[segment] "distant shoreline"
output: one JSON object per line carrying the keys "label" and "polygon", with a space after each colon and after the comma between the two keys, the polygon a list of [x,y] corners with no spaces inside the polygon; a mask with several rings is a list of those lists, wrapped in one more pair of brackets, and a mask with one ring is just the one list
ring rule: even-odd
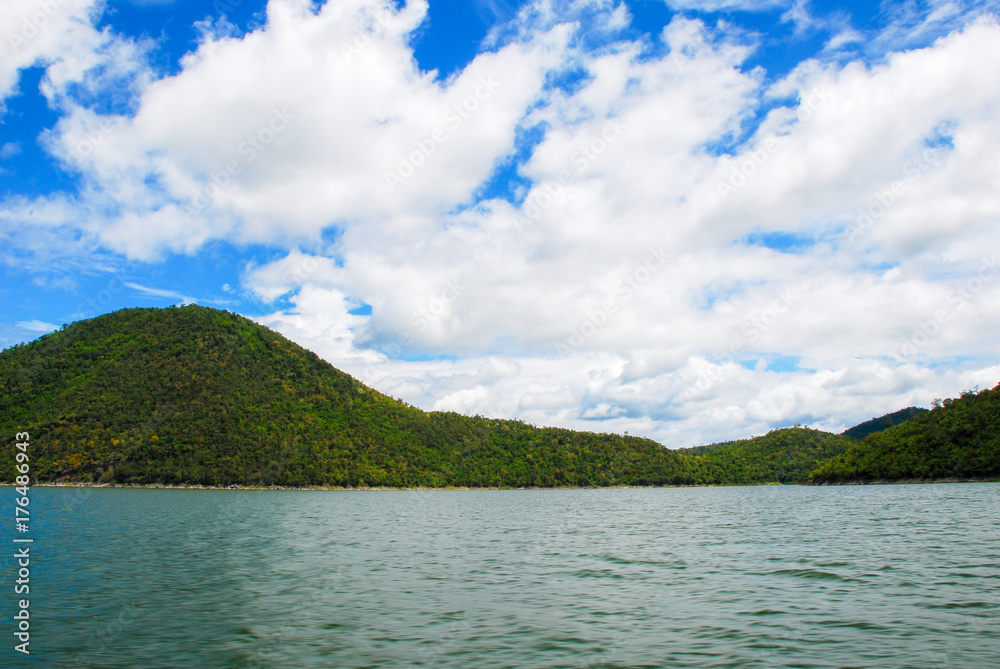
{"label": "distant shoreline", "polygon": [[[1000,478],[943,478],[939,479],[862,480],[831,482],[776,483],[673,485],[639,486],[564,486],[542,487],[479,487],[457,486],[427,487],[388,487],[368,486],[350,487],[328,486],[269,486],[236,484],[226,485],[179,484],[125,484],[74,482],[51,482],[35,483],[31,487],[72,488],[156,489],[175,490],[272,490],[295,491],[492,491],[515,490],[609,490],[632,489],[733,487],[754,487],[801,486],[819,487],[824,486],[903,485],[923,484],[1000,482]],[[13,487],[14,483],[4,483],[0,485]]]}
{"label": "distant shoreline", "polygon": [[[277,490],[300,491],[466,491],[489,490],[495,491],[510,490],[583,490],[628,489],[679,488],[706,487],[738,487],[733,485],[723,484],[647,486],[563,486],[541,487],[479,487],[459,486],[423,487],[391,487],[369,486],[350,487],[330,486],[270,486],[237,484],[225,485],[180,484],[122,484],[75,482],[44,482],[31,485],[34,487],[77,488],[161,489],[178,490]],[[767,484],[744,484],[747,485],[783,485],[776,483]],[[5,486],[13,486],[13,483],[4,483]]]}
{"label": "distant shoreline", "polygon": [[818,486],[843,486],[876,485],[891,485],[896,484],[903,485],[933,483],[970,483],[993,482],[1000,482],[1000,478],[993,477],[973,478],[961,478],[948,477],[944,478],[924,479],[908,478],[910,479],[864,479],[844,481],[807,482],[799,485]]}

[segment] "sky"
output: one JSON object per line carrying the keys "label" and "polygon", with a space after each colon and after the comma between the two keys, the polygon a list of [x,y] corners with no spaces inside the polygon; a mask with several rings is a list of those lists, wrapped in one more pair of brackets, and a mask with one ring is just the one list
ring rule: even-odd
{"label": "sky", "polygon": [[870,3],[794,0],[269,0],[5,0],[0,25],[0,348],[32,340],[69,323],[123,308],[198,304],[239,313],[276,330],[372,387],[419,407],[591,431],[639,434],[676,448],[746,437],[796,423],[835,432],[877,415],[1000,383],[1000,1],[943,0]]}

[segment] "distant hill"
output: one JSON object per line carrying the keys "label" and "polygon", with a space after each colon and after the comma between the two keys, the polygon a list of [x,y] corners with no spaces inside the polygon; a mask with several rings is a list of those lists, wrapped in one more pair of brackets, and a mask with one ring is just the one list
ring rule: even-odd
{"label": "distant hill", "polygon": [[811,472],[828,460],[848,450],[855,442],[843,436],[806,428],[795,427],[771,431],[764,436],[681,450],[695,459],[698,464],[697,470],[705,480],[729,484],[745,484],[763,482],[795,483],[807,480]]}
{"label": "distant hill", "polygon": [[827,483],[871,481],[961,479],[1000,478],[1000,385],[990,390],[963,393],[960,398],[945,400],[943,404],[884,431],[872,434],[820,467],[811,475],[811,483]]}
{"label": "distant hill", "polygon": [[[38,480],[122,483],[369,486],[587,486],[680,484],[694,482],[686,457],[645,438],[535,428],[522,422],[471,418],[452,413],[427,413],[376,392],[280,335],[239,315],[197,306],[165,309],[128,309],[87,320],[0,353],[0,429],[5,434],[29,430],[33,452],[31,472]],[[6,479],[14,471],[12,449],[2,450],[0,465]]]}
{"label": "distant hill", "polygon": [[927,412],[927,409],[913,407],[909,407],[904,409],[865,421],[843,432],[843,435],[856,440],[862,440],[871,434],[882,431],[906,421],[916,416]]}

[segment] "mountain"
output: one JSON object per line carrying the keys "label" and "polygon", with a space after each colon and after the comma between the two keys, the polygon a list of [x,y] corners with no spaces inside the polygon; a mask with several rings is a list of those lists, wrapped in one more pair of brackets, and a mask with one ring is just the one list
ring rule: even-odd
{"label": "mountain", "polygon": [[[197,306],[165,309],[127,309],[73,324],[30,343],[0,352],[0,429],[5,434],[28,430],[32,449],[31,473],[39,480],[153,484],[387,486],[393,487],[655,485],[693,483],[687,458],[648,439],[537,428],[518,421],[471,418],[452,413],[427,413],[378,393],[271,330],[235,314]],[[12,449],[0,453],[1,471],[14,472]]]}
{"label": "mountain", "polygon": [[906,421],[916,416],[927,412],[927,409],[913,407],[909,407],[904,409],[865,421],[843,432],[843,435],[856,440],[862,440],[871,434],[883,431],[888,428]]}
{"label": "mountain", "polygon": [[810,478],[812,483],[833,483],[867,481],[878,481],[1000,478],[1000,385],[990,390],[963,392],[960,398],[945,400],[943,404],[935,403],[934,409],[884,431],[872,434],[817,469]]}

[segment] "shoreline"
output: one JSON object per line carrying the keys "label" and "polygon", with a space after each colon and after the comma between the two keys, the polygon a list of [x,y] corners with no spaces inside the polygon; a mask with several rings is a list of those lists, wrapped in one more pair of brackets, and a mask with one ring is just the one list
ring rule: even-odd
{"label": "shoreline", "polygon": [[1000,478],[996,477],[966,478],[947,477],[943,478],[923,479],[914,478],[902,479],[863,479],[840,481],[807,482],[800,485],[817,486],[851,486],[874,485],[905,485],[939,483],[969,483],[1000,482]]}
{"label": "shoreline", "polygon": [[[362,486],[356,487],[328,486],[270,486],[237,484],[221,485],[186,484],[129,484],[78,482],[46,482],[34,483],[30,487],[75,488],[152,489],[173,490],[218,490],[345,491],[496,491],[519,490],[620,490],[629,489],[754,487],[799,486],[819,487],[824,486],[904,485],[923,484],[982,483],[1000,483],[1000,478],[949,478],[936,479],[861,480],[789,483],[707,484],[634,486],[627,485],[615,486],[563,486],[541,487],[488,487],[452,486],[430,487],[425,486],[403,487]],[[0,485],[14,487],[13,482]]]}
{"label": "shoreline", "polygon": [[[270,486],[237,484],[223,485],[181,484],[126,484],[75,482],[43,482],[34,484],[30,487],[145,489],[186,490],[274,490],[297,491],[487,491],[524,490],[592,490],[714,487],[737,487],[732,485],[713,484],[691,485],[635,486],[624,485],[616,486],[563,486],[541,487],[489,487],[451,486],[429,487],[425,486],[409,487],[392,487],[370,486],[349,487],[335,486]],[[780,484],[745,484],[749,485],[782,485]],[[14,486],[4,482],[5,486]]]}

